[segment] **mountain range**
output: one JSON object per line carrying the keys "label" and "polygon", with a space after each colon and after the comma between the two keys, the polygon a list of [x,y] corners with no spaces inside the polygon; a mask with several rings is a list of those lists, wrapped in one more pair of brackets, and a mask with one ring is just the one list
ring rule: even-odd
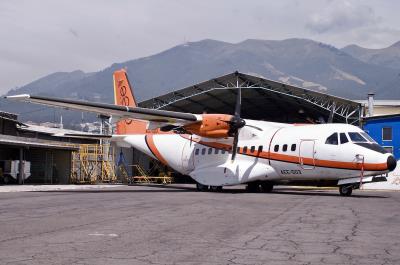
{"label": "mountain range", "polygon": [[[290,39],[278,41],[249,39],[239,43],[230,43],[208,39],[202,41],[186,43],[151,56],[114,64],[98,72],[86,73],[79,71],[54,73],[39,79],[22,87],[9,91],[7,95],[26,93],[112,103],[113,99],[112,72],[117,69],[125,68],[134,87],[135,95],[139,101],[154,97],[178,89],[225,74],[236,71],[252,74],[302,87],[352,99],[365,99],[369,92],[375,92],[376,98],[385,99],[400,99],[400,41],[384,49],[368,49],[353,45],[338,49],[331,45],[307,39]],[[70,111],[51,110],[43,107],[17,103],[10,103],[3,100],[0,103],[0,110],[16,113],[21,113],[20,118],[24,121],[56,121],[61,112],[66,123],[75,123],[81,119],[81,115]],[[85,115],[85,119],[94,119],[93,115],[89,116]]]}

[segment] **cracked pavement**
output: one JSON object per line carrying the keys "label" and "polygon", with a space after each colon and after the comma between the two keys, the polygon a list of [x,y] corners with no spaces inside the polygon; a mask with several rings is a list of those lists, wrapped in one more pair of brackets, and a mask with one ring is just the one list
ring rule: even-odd
{"label": "cracked pavement", "polygon": [[339,197],[337,190],[305,190],[279,186],[273,194],[244,193],[244,187],[230,188],[221,193],[195,192],[193,185],[170,185],[166,186],[123,186],[93,190],[60,190],[41,192],[10,192],[0,193],[0,264],[191,264],[400,264],[400,192],[364,191],[355,191],[353,197]]}

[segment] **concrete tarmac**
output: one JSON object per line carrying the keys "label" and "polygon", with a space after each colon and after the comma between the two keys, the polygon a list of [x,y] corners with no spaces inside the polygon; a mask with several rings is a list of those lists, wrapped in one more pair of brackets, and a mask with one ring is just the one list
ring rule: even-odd
{"label": "concrete tarmac", "polygon": [[13,192],[0,192],[0,264],[198,264],[394,264],[400,264],[400,192],[355,191],[353,197],[340,197],[336,190],[307,190],[279,187],[274,193],[266,194],[245,193],[243,187],[231,188],[221,193],[196,192],[193,185],[172,185],[168,186],[123,186],[94,189],[58,189],[53,191]]}

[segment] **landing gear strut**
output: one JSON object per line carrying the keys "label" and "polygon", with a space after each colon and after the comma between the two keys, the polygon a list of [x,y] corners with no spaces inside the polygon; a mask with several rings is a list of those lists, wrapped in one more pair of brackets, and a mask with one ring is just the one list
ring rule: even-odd
{"label": "landing gear strut", "polygon": [[246,188],[247,192],[254,193],[256,193],[260,191],[260,184],[257,182],[251,182],[249,183],[248,183]]}
{"label": "landing gear strut", "polygon": [[221,192],[222,190],[222,186],[210,186],[210,190],[213,192]]}
{"label": "landing gear strut", "polygon": [[254,193],[259,192],[263,192],[268,193],[272,192],[273,188],[273,183],[269,182],[263,182],[255,181],[257,182],[252,182],[248,183],[246,188],[247,192]]}
{"label": "landing gear strut", "polygon": [[273,184],[268,182],[262,182],[261,184],[261,188],[262,192],[268,193],[272,192],[273,188]]}
{"label": "landing gear strut", "polygon": [[196,187],[197,191],[205,192],[208,191],[217,192],[221,192],[223,187],[221,186],[211,186],[205,185],[198,183],[196,183]]}
{"label": "landing gear strut", "polygon": [[339,192],[341,196],[351,196],[353,190],[353,186],[349,185],[343,185],[339,186]]}
{"label": "landing gear strut", "polygon": [[201,191],[203,192],[208,191],[208,187],[209,188],[207,185],[199,184],[201,183],[196,183],[196,187],[197,191]]}

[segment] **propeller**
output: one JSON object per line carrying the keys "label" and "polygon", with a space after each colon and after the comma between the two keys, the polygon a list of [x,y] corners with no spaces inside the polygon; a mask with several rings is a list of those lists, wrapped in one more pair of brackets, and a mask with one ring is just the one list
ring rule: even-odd
{"label": "propeller", "polygon": [[233,139],[232,154],[231,161],[234,161],[237,152],[237,148],[239,137],[239,129],[244,127],[246,124],[245,120],[240,117],[241,109],[241,89],[242,88],[238,87],[235,110],[234,115],[230,121],[229,120],[230,128],[230,129],[228,133],[229,135],[234,137]]}

